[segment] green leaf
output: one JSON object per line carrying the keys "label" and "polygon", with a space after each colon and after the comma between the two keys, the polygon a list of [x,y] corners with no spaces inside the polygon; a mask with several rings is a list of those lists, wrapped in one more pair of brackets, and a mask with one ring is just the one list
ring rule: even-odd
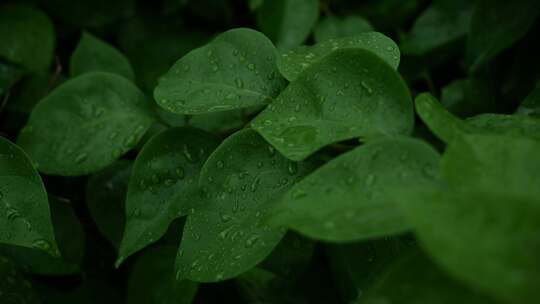
{"label": "green leaf", "polygon": [[83,32],[81,38],[77,47],[73,53],[70,60],[70,73],[71,77],[75,77],[85,73],[96,71],[107,72],[120,75],[134,82],[134,72],[128,60],[125,56],[112,46],[87,32]]}
{"label": "green leaf", "polygon": [[348,48],[364,49],[372,52],[378,56],[395,69],[398,67],[400,58],[399,48],[391,39],[380,33],[376,32],[367,32],[355,36],[328,40],[323,42],[318,43],[312,46],[301,46],[282,54],[278,60],[278,67],[282,75],[290,81],[296,80],[300,74],[311,66],[321,61],[326,56],[339,49]]}
{"label": "green leaf", "polygon": [[27,155],[17,146],[0,136],[0,243],[39,249],[57,257],[59,254],[54,235],[46,192],[42,180],[32,165]]}
{"label": "green leaf", "polygon": [[31,114],[28,123],[19,135],[18,143],[39,166],[40,171],[49,174],[69,176],[83,175],[100,170],[108,165],[135,146],[155,119],[149,107],[149,102],[142,92],[125,78],[114,74],[99,72],[92,72],[80,76],[66,82],[53,91],[39,103]]}
{"label": "green leaf", "polygon": [[240,303],[254,303],[277,304],[301,304],[314,303],[308,301],[304,292],[298,289],[298,286],[291,284],[291,282],[268,271],[260,268],[254,268],[235,278],[234,282],[243,301]]}
{"label": "green leaf", "polygon": [[476,70],[502,51],[509,47],[524,36],[537,19],[540,14],[540,2],[535,0],[520,0],[516,1],[492,0],[479,0],[476,4],[473,13],[468,41],[467,55],[471,70]]}
{"label": "green leaf", "polygon": [[137,157],[129,183],[126,204],[126,227],[121,245],[117,264],[121,263],[127,257],[154,242],[164,235],[170,223],[176,218],[187,215],[200,199],[200,191],[198,185],[199,174],[204,163],[210,154],[219,144],[218,140],[210,134],[200,130],[180,127],[169,129],[153,137],[144,147]]}
{"label": "green leaf", "polygon": [[407,134],[411,132],[414,118],[411,98],[407,87],[396,71],[377,56],[367,50],[357,49],[343,49],[336,51],[325,57],[302,73],[297,80],[291,83],[273,103],[253,120],[252,126],[285,156],[293,160],[301,160],[328,144],[348,139],[360,137],[365,140],[390,135]]}
{"label": "green leaf", "polygon": [[86,185],[86,202],[89,212],[97,227],[104,237],[118,250],[124,230],[125,214],[125,202],[129,179],[131,175],[132,167],[132,161],[120,160],[102,170],[90,176]]}
{"label": "green leaf", "polygon": [[256,21],[258,26],[276,45],[281,50],[287,50],[300,45],[307,39],[310,34],[313,27],[317,21],[319,13],[319,5],[317,0],[273,0],[269,1],[264,1],[257,9]]}
{"label": "green leaf", "polygon": [[285,82],[279,74],[275,63],[277,54],[271,42],[262,34],[253,30],[241,28],[230,30],[221,34],[206,46],[193,50],[174,64],[168,73],[161,78],[154,92],[154,96],[160,106],[167,110],[175,113],[190,114],[199,114],[237,109],[266,104],[284,88]]}
{"label": "green leaf", "polygon": [[270,146],[253,130],[245,129],[234,134],[223,142],[211,155],[206,162],[201,172],[200,183],[207,191],[208,199],[199,203],[188,216],[176,262],[177,278],[186,278],[194,281],[205,282],[222,281],[236,276],[250,269],[267,257],[284,235],[285,230],[272,228],[261,222],[274,200],[312,168],[312,163],[297,163],[289,161],[278,153]]}
{"label": "green leaf", "polygon": [[472,3],[468,0],[436,0],[417,18],[411,30],[404,41],[401,45],[401,49],[404,54],[411,55],[423,55],[438,48],[445,46],[465,37],[468,31],[472,14]]}
{"label": "green leaf", "polygon": [[421,93],[415,100],[416,110],[420,117],[433,133],[447,144],[466,134],[502,134],[540,139],[540,120],[533,118],[520,115],[508,115],[487,113],[475,116],[465,120],[459,119],[445,109],[433,96],[428,93]]}
{"label": "green leaf", "polygon": [[517,113],[531,116],[535,117],[540,118],[540,84],[538,84],[523,101],[517,110]]}
{"label": "green leaf", "polygon": [[345,37],[354,36],[360,33],[365,32],[373,31],[372,25],[365,19],[359,16],[346,16],[341,18],[330,15],[319,22],[314,29],[314,38],[316,42],[322,42],[331,39],[343,38]]}
{"label": "green leaf", "polygon": [[13,263],[4,257],[0,256],[0,303],[15,304],[21,303],[28,304],[38,304],[41,302],[38,295],[33,289],[31,283],[21,274]]}
{"label": "green leaf", "polygon": [[11,63],[18,64],[31,71],[39,72],[47,69],[52,61],[55,44],[55,35],[52,22],[42,11],[25,5],[20,5],[9,4],[0,6],[0,37],[2,37],[2,42],[0,45],[0,57]]}
{"label": "green leaf", "polygon": [[137,260],[134,265],[128,281],[128,291],[127,304],[191,304],[198,288],[198,284],[187,280],[181,281],[176,281],[174,274],[174,262],[177,250],[175,246],[161,246],[144,252]]}
{"label": "green leaf", "polygon": [[449,304],[460,303],[464,304],[491,303],[496,303],[496,302],[472,290],[448,277],[445,273],[430,261],[421,252],[413,251],[392,264],[382,273],[379,276],[375,283],[366,290],[361,302],[367,304],[393,303],[408,304],[417,304],[424,303],[429,304]]}
{"label": "green leaf", "polygon": [[85,249],[84,242],[85,237],[82,226],[69,202],[63,201],[50,195],[49,200],[52,222],[54,229],[54,234],[57,241],[61,257],[53,257],[42,250],[38,249],[9,245],[0,245],[0,255],[7,257],[17,264],[26,272],[42,275],[67,275],[74,274],[80,271],[80,267]]}
{"label": "green leaf", "polygon": [[397,206],[393,194],[394,189],[399,189],[432,181],[436,176],[440,156],[433,148],[420,140],[408,138],[395,138],[370,142],[330,161],[290,189],[276,206],[268,219],[272,225],[288,227],[314,239],[336,242],[349,242],[376,238],[401,233],[410,228]]}
{"label": "green leaf", "polygon": [[423,246],[437,262],[452,275],[477,289],[482,290],[510,303],[532,303],[539,297],[538,284],[540,277],[540,262],[537,257],[540,250],[539,234],[540,228],[540,143],[534,140],[504,136],[484,135],[469,135],[451,143],[443,157],[441,164],[442,176],[448,182],[448,186],[412,190],[402,197],[402,206],[415,230],[417,235]]}

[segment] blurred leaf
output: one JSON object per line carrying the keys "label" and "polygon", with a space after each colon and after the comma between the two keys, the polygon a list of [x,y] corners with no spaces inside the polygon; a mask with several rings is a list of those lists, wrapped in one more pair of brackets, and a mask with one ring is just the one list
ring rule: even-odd
{"label": "blurred leaf", "polygon": [[504,50],[509,47],[524,36],[536,20],[540,14],[540,2],[536,0],[521,0],[515,1],[493,0],[478,0],[474,9],[468,42],[467,57],[472,71],[476,70]]}
{"label": "blurred leaf", "polygon": [[257,9],[257,13],[256,18],[258,27],[265,34],[275,43],[278,49],[285,51],[300,45],[307,39],[311,32],[313,27],[317,21],[319,13],[319,5],[317,0],[265,0]]}
{"label": "blurred leaf", "polygon": [[86,185],[86,203],[91,216],[103,236],[118,250],[124,232],[125,216],[125,202],[129,179],[131,175],[132,161],[120,160],[102,170],[90,176]]}
{"label": "blurred leaf", "polygon": [[0,57],[11,63],[18,64],[31,71],[39,72],[47,69],[52,61],[55,44],[55,35],[53,25],[50,19],[40,10],[24,5],[5,4],[0,6],[0,35],[2,42],[0,45]]}
{"label": "blurred leaf", "polygon": [[21,303],[28,304],[36,304],[40,303],[39,297],[34,290],[30,282],[21,275],[18,271],[13,263],[4,257],[0,257],[0,303],[15,304]]}
{"label": "blurred leaf", "polygon": [[337,17],[332,15],[331,14],[318,22],[314,29],[314,37],[316,42],[322,42],[330,39],[345,38],[343,37],[355,36],[361,33],[373,31],[372,25],[365,19],[359,16],[353,16]]}
{"label": "blurred leaf", "polygon": [[128,282],[128,291],[127,304],[191,304],[197,291],[198,284],[187,280],[181,281],[176,280],[174,274],[174,264],[177,248],[173,246],[162,246],[147,250],[139,257],[133,266]]}
{"label": "blurred leaf", "polygon": [[114,47],[86,32],[83,32],[81,38],[77,47],[73,53],[70,60],[70,73],[71,77],[75,77],[85,73],[96,71],[107,72],[116,74],[123,76],[129,80],[133,81],[135,76],[132,68],[127,58]]}
{"label": "blurred leaf", "polygon": [[465,37],[468,31],[472,12],[471,0],[435,0],[416,20],[410,32],[400,47],[403,53],[410,55],[421,55]]}

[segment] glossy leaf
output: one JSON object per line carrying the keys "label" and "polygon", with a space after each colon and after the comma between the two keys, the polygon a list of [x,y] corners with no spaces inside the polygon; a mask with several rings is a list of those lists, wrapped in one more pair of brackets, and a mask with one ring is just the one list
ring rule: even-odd
{"label": "glossy leaf", "polygon": [[92,72],[80,76],[66,82],[53,91],[38,104],[32,113],[27,124],[19,135],[18,143],[38,165],[40,171],[49,174],[69,176],[83,175],[100,170],[108,165],[135,146],[154,120],[154,115],[149,108],[148,101],[141,91],[123,77],[108,73]]}
{"label": "glossy leaf", "polygon": [[393,190],[429,182],[435,179],[440,157],[434,149],[422,141],[406,138],[388,139],[370,142],[330,161],[290,189],[275,207],[269,219],[272,224],[286,226],[312,238],[336,242],[346,242],[370,239],[401,233],[409,229],[409,226],[396,205],[395,198],[392,194]]}
{"label": "glossy leaf", "polygon": [[330,39],[334,39],[352,36],[354,36],[360,33],[365,32],[373,31],[372,25],[365,19],[359,16],[347,16],[342,18],[329,15],[320,21],[316,26],[314,30],[314,38],[316,42],[322,42]]}
{"label": "glossy leaf", "polygon": [[413,55],[423,55],[438,48],[445,46],[465,37],[468,32],[472,13],[472,5],[471,1],[465,0],[435,0],[416,20],[409,34],[401,45],[401,49],[404,54]]}
{"label": "glossy leaf", "polygon": [[102,170],[90,176],[86,185],[86,202],[89,212],[97,227],[104,237],[118,250],[124,232],[125,216],[125,203],[129,179],[132,171],[132,161],[120,160]]}
{"label": "glossy leaf", "polygon": [[367,50],[355,49],[342,49],[334,52],[324,58],[301,74],[297,80],[291,83],[277,99],[254,119],[251,125],[285,156],[293,160],[301,160],[328,144],[358,137],[367,140],[383,136],[390,136],[410,133],[413,125],[413,108],[408,89],[398,74],[380,58]]}
{"label": "glossy leaf", "polygon": [[484,135],[469,135],[450,144],[442,160],[442,175],[449,185],[436,188],[411,191],[403,197],[402,208],[406,213],[424,247],[438,263],[452,275],[472,286],[509,303],[533,303],[539,294],[537,286],[540,279],[540,263],[536,256],[540,250],[540,243],[537,236],[540,232],[540,186],[540,143],[534,140],[504,136]]}
{"label": "glossy leaf", "polygon": [[0,255],[7,257],[13,261],[23,270],[32,274],[47,275],[69,275],[79,272],[85,248],[84,243],[85,238],[82,226],[69,203],[49,195],[49,202],[51,211],[51,215],[55,238],[58,244],[59,250],[61,257],[53,257],[40,249],[9,245],[0,245]]}
{"label": "glossy leaf", "polygon": [[0,6],[0,35],[2,42],[0,45],[0,57],[11,63],[18,64],[32,71],[42,71],[48,68],[52,60],[55,43],[55,37],[53,25],[50,19],[42,11],[25,5],[5,4]]}
{"label": "glossy leaf", "polygon": [[540,139],[540,120],[520,115],[513,115],[495,114],[487,113],[475,116],[465,120],[456,117],[445,109],[433,96],[427,93],[422,93],[415,100],[416,110],[421,118],[435,135],[445,142],[448,143],[466,134],[502,134]]}
{"label": "glossy leaf", "polygon": [[311,66],[319,62],[326,56],[339,49],[349,48],[364,49],[372,52],[378,56],[395,69],[398,67],[400,58],[399,48],[391,39],[380,33],[376,32],[367,32],[354,36],[328,40],[316,44],[312,46],[301,46],[282,54],[278,61],[278,67],[283,76],[290,81],[296,80],[302,72]]}
{"label": "glossy leaf", "polygon": [[199,286],[195,283],[186,280],[182,281],[176,281],[174,274],[174,262],[177,250],[175,246],[162,246],[147,250],[138,258],[133,267],[128,283],[128,295],[127,304],[191,304]]}
{"label": "glossy leaf", "polygon": [[266,104],[281,91],[285,84],[275,65],[277,53],[271,42],[262,34],[253,30],[241,28],[227,31],[218,36],[206,46],[193,50],[174,64],[166,75],[161,78],[154,92],[154,96],[160,106],[171,112],[185,114],[199,114],[237,109]]}
{"label": "glossy leaf", "polygon": [[134,72],[127,58],[111,45],[86,32],[83,32],[78,45],[71,57],[70,62],[70,73],[71,77],[75,77],[85,73],[96,71],[107,72],[120,75],[132,81],[134,80]]}
{"label": "glossy leaf", "polygon": [[187,215],[190,211],[201,198],[198,183],[200,171],[205,161],[218,145],[218,140],[210,134],[200,130],[187,128],[171,128],[153,137],[142,149],[135,162],[132,175],[129,182],[126,204],[126,225],[124,235],[120,249],[117,265],[130,255],[156,241],[166,232],[169,225],[176,218]]}
{"label": "glossy leaf", "polygon": [[517,112],[519,114],[523,114],[540,118],[540,85],[537,85],[537,86],[526,98],[521,104],[518,109]]}
{"label": "glossy leaf", "polygon": [[4,257],[0,256],[0,303],[15,304],[21,303],[28,304],[37,304],[41,302],[38,295],[32,287],[32,284],[22,275],[11,261]]}
{"label": "glossy leaf", "polygon": [[275,199],[312,168],[311,163],[297,163],[289,161],[279,154],[270,146],[253,130],[247,129],[236,133],[224,141],[208,159],[201,172],[200,183],[205,187],[208,197],[207,201],[200,201],[198,205],[188,217],[176,261],[177,279],[184,278],[201,282],[210,282],[226,280],[250,269],[267,257],[284,235],[285,230],[272,228],[261,222]]}
{"label": "glossy leaf", "polygon": [[533,0],[506,1],[502,0],[478,0],[473,12],[468,43],[467,54],[471,70],[476,70],[502,51],[509,47],[525,35],[530,28],[540,15],[540,2]]}
{"label": "glossy leaf", "polygon": [[17,146],[0,136],[0,214],[0,242],[7,244],[39,249],[47,252],[52,255],[59,255],[53,231],[46,191],[39,175],[35,170],[26,154]]}
{"label": "glossy leaf", "polygon": [[258,27],[273,41],[280,50],[286,50],[301,45],[308,37],[318,18],[319,10],[318,12],[319,5],[317,0],[274,0],[270,1],[264,1],[257,9],[257,13],[256,18]]}
{"label": "glossy leaf", "polygon": [[366,293],[362,298],[362,303],[371,304],[389,303],[416,304],[448,304],[461,303],[465,304],[490,303],[498,303],[483,295],[469,289],[461,283],[457,282],[450,278],[440,269],[430,261],[422,253],[413,251],[392,264],[385,270],[371,287],[367,289]]}

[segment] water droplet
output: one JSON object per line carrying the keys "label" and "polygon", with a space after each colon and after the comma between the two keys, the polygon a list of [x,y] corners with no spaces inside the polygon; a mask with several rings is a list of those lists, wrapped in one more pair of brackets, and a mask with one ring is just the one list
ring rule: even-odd
{"label": "water droplet", "polygon": [[375,180],[375,175],[371,174],[369,174],[366,179],[366,185],[369,186],[373,185],[373,184]]}
{"label": "water droplet", "polygon": [[298,167],[296,162],[289,162],[288,167],[288,171],[290,175],[293,175],[297,173],[298,171]]}
{"label": "water droplet", "polygon": [[79,154],[78,154],[75,159],[75,163],[80,164],[82,163],[87,159],[88,155],[87,153],[83,152]]}
{"label": "water droplet", "polygon": [[190,162],[194,162],[194,160],[193,156],[189,150],[187,146],[188,145],[183,145],[183,153],[187,161],[188,160]]}
{"label": "water droplet", "polygon": [[182,167],[178,167],[175,171],[176,174],[179,179],[183,179],[185,175],[184,169]]}
{"label": "water droplet", "polygon": [[164,182],[165,186],[168,187],[169,187],[175,184],[175,181],[172,179],[166,179]]}
{"label": "water droplet", "polygon": [[221,169],[224,167],[224,162],[220,160],[218,160],[217,162],[217,166],[220,170]]}
{"label": "water droplet", "polygon": [[253,70],[251,71],[255,70],[256,67],[255,64],[251,63],[250,62],[247,66],[249,70]]}
{"label": "water droplet", "polygon": [[219,233],[219,237],[224,240],[225,239],[227,238],[230,233],[234,228],[234,226],[230,226],[226,228]]}
{"label": "water droplet", "polygon": [[373,93],[373,89],[364,81],[361,81],[361,83],[362,87],[366,90],[369,95],[371,95]]}
{"label": "water droplet", "polygon": [[260,177],[256,177],[252,184],[251,184],[250,188],[251,192],[255,192],[257,189],[260,183]]}
{"label": "water droplet", "polygon": [[235,81],[236,86],[238,89],[242,89],[244,87],[244,83],[242,79],[240,78],[236,78]]}
{"label": "water droplet", "polygon": [[257,235],[253,235],[246,240],[245,245],[246,248],[250,248],[254,246],[257,241],[258,241],[260,237]]}
{"label": "water droplet", "polygon": [[296,189],[293,193],[293,195],[292,193],[294,199],[299,199],[305,197],[307,195],[306,192],[301,189]]}
{"label": "water droplet", "polygon": [[221,213],[220,217],[223,223],[230,222],[228,221],[232,220],[232,216],[229,215],[224,213]]}
{"label": "water droplet", "polygon": [[301,109],[301,105],[299,104],[297,104],[294,109],[295,112],[299,112]]}

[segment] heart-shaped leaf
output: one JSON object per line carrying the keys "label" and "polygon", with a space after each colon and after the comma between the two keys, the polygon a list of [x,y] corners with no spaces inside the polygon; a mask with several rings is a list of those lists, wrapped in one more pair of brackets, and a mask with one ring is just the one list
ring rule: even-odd
{"label": "heart-shaped leaf", "polygon": [[411,133],[414,118],[411,98],[406,85],[394,69],[377,56],[369,51],[360,49],[343,49],[335,51],[310,67],[300,75],[298,79],[291,83],[276,100],[254,119],[252,123],[253,128],[262,135],[285,156],[293,160],[301,160],[323,147],[334,142],[360,137],[366,140],[383,136]]}
{"label": "heart-shaped leaf", "polygon": [[0,242],[7,244],[38,249],[42,250],[54,256],[59,256],[52,225],[47,196],[42,180],[32,165],[27,155],[19,147],[0,136]]}
{"label": "heart-shaped leaf", "polygon": [[442,176],[447,183],[439,187],[409,190],[401,195],[401,205],[423,246],[444,269],[457,278],[473,286],[509,303],[532,303],[539,297],[538,284],[540,277],[540,263],[537,257],[540,250],[539,236],[540,228],[540,142],[531,139],[492,135],[468,135],[451,142],[441,161]]}
{"label": "heart-shaped leaf", "polygon": [[364,49],[372,52],[378,56],[395,69],[397,69],[400,59],[400,54],[398,46],[389,37],[377,32],[367,32],[353,36],[328,40],[316,44],[312,46],[301,46],[282,54],[278,60],[278,67],[282,75],[290,81],[296,80],[302,72],[320,61],[326,56],[339,49],[349,48]]}
{"label": "heart-shaped leaf", "polygon": [[92,72],[80,76],[66,82],[53,91],[38,104],[31,114],[28,123],[19,135],[18,143],[38,165],[40,171],[49,174],[69,176],[83,175],[100,170],[113,162],[136,145],[154,120],[154,115],[149,108],[150,104],[142,92],[129,81],[118,75],[101,72]]}
{"label": "heart-shaped leaf", "polygon": [[166,232],[169,225],[174,219],[188,214],[191,208],[201,199],[198,184],[200,171],[208,156],[218,145],[218,141],[212,134],[196,129],[178,127],[169,129],[153,137],[143,148],[134,163],[133,172],[129,182],[126,204],[126,226],[119,254],[118,265],[130,255],[156,241]]}
{"label": "heart-shaped leaf", "polygon": [[370,142],[330,161],[290,189],[275,207],[269,219],[272,224],[288,227],[312,238],[336,242],[346,242],[370,239],[405,232],[409,227],[396,204],[393,190],[408,187],[411,183],[416,185],[432,181],[436,176],[440,155],[431,147],[420,140],[408,138],[395,138]]}
{"label": "heart-shaped leaf", "polygon": [[13,4],[0,5],[0,35],[2,42],[0,45],[0,57],[11,63],[18,64],[31,71],[38,72],[46,70],[52,62],[55,43],[55,35],[52,21],[41,11],[30,6]]}
{"label": "heart-shaped leaf", "polygon": [[84,31],[77,47],[73,53],[70,60],[70,75],[73,77],[86,73],[94,71],[99,71],[117,74],[123,76],[132,81],[134,81],[135,76],[132,68],[127,58],[111,45]]}
{"label": "heart-shaped leaf", "polygon": [[312,168],[311,163],[297,163],[289,161],[278,153],[270,146],[254,130],[246,129],[236,133],[224,141],[208,159],[202,169],[200,182],[205,188],[209,199],[200,202],[187,219],[176,262],[177,278],[186,278],[194,281],[207,282],[219,281],[231,278],[250,269],[263,260],[281,240],[285,231],[279,228],[271,228],[261,222],[275,199]]}
{"label": "heart-shaped leaf", "polygon": [[257,9],[257,13],[256,18],[258,27],[273,41],[280,50],[287,50],[303,43],[308,37],[318,18],[318,11],[319,5],[317,0],[274,0],[270,1],[264,1]]}
{"label": "heart-shaped leaf", "polygon": [[330,15],[321,20],[315,27],[314,32],[314,38],[316,42],[321,42],[332,39],[354,36],[360,33],[365,32],[373,31],[372,25],[365,19],[361,17],[352,15],[341,18]]}
{"label": "heart-shaped leaf", "polygon": [[166,75],[161,78],[154,92],[154,96],[160,106],[169,111],[182,114],[199,114],[237,109],[266,104],[281,91],[285,84],[276,67],[276,51],[270,40],[260,33],[250,29],[240,28],[227,31],[217,36],[214,40],[203,47],[193,50],[175,63]]}

